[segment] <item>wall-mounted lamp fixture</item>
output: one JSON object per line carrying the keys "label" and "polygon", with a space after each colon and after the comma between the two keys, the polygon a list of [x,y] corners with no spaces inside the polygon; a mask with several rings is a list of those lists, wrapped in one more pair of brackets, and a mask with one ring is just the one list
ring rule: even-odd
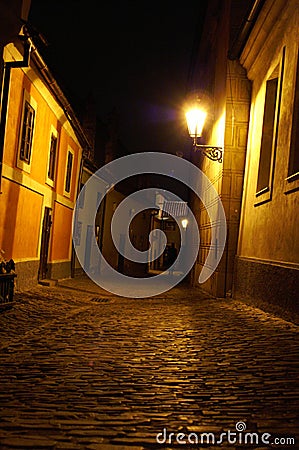
{"label": "wall-mounted lamp fixture", "polygon": [[223,151],[221,147],[209,145],[203,145],[198,143],[198,140],[201,136],[204,124],[207,114],[205,111],[197,106],[189,110],[185,113],[188,127],[189,134],[193,139],[193,147],[195,151],[197,150],[201,151],[203,155],[214,161],[222,162],[222,155]]}

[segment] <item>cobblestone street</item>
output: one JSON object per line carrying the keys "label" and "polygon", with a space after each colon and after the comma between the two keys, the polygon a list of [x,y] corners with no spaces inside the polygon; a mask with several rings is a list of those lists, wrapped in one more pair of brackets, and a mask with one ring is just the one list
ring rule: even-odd
{"label": "cobblestone street", "polygon": [[[208,298],[197,289],[180,286],[160,296],[146,299],[128,299],[114,296],[84,280],[72,281],[53,287],[37,287],[34,291],[15,294],[15,303],[12,309],[0,314],[1,359],[0,364],[1,382],[0,405],[1,416],[0,449],[84,449],[97,450],[163,448],[171,447],[188,448],[199,439],[196,448],[220,446],[224,448],[298,448],[298,327],[293,324],[234,300]],[[246,432],[255,434],[258,439],[253,445],[243,440]],[[220,438],[221,433],[236,432],[236,423],[238,431],[235,443],[233,436]],[[286,445],[288,437],[296,438],[297,444]],[[262,442],[261,437],[264,432],[272,435]],[[280,441],[272,445],[278,435]]]}

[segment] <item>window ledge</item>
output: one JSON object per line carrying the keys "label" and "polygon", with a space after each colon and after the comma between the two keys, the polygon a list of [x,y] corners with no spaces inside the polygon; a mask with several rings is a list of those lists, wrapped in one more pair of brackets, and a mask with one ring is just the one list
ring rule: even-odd
{"label": "window ledge", "polygon": [[267,202],[272,200],[272,193],[270,188],[269,186],[265,188],[264,188],[255,194],[256,198],[256,200],[254,204],[254,207]]}
{"label": "window ledge", "polygon": [[28,163],[22,160],[18,157],[17,158],[17,167],[23,171],[27,173],[30,173],[31,171],[31,160],[30,163]]}
{"label": "window ledge", "polygon": [[51,180],[51,179],[47,177],[46,182],[47,185],[53,188],[55,187],[55,180]]}
{"label": "window ledge", "polygon": [[287,194],[299,190],[299,172],[296,173],[291,175],[287,177],[284,181],[284,193]]}

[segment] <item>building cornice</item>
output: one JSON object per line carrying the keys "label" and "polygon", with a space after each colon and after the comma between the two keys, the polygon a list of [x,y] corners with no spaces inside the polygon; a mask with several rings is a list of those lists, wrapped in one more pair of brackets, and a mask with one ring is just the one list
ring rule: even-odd
{"label": "building cornice", "polygon": [[240,56],[240,64],[246,69],[248,78],[252,80],[256,78],[257,67],[260,66],[258,60],[264,60],[265,71],[268,67],[267,61],[271,61],[275,56],[274,52],[276,51],[277,47],[276,42],[280,42],[287,31],[287,23],[294,15],[298,14],[298,0],[267,0],[260,12],[253,27]]}
{"label": "building cornice", "polygon": [[34,64],[44,82],[62,108],[79,141],[83,149],[83,153],[88,157],[92,152],[92,147],[75,112],[60,86],[45,61],[38,49],[34,40],[27,28],[24,26],[22,31],[27,39],[31,47],[31,60]]}

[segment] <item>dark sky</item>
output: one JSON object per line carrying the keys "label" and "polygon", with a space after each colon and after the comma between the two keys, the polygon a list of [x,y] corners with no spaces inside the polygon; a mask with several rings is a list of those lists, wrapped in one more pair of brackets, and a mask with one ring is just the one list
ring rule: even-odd
{"label": "dark sky", "polygon": [[117,108],[120,118],[120,138],[130,152],[139,151],[181,151],[188,141],[185,125],[183,121],[181,108],[184,98],[192,50],[200,24],[204,2],[197,0],[186,0],[182,2],[175,2],[168,0],[151,0],[150,2],[130,0],[107,2],[88,0],[32,0],[29,20],[45,37],[48,42],[48,49],[55,75],[76,99],[82,103],[91,90],[96,99],[98,115],[104,121],[113,108]]}

